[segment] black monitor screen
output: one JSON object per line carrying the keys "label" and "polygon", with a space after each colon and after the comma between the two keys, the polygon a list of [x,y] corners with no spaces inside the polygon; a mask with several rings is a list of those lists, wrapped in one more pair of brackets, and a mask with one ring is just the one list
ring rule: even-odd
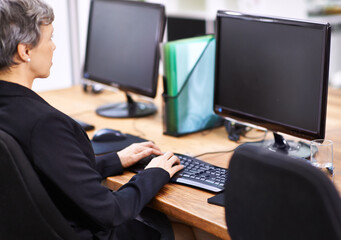
{"label": "black monitor screen", "polygon": [[156,93],[159,61],[159,44],[162,39],[165,22],[165,15],[163,5],[132,1],[110,0],[93,0],[91,4],[89,20],[87,44],[86,55],[84,69],[84,78],[120,88],[122,90],[132,92],[151,97],[155,97]]}
{"label": "black monitor screen", "polygon": [[181,17],[169,16],[167,18],[167,37],[168,41],[172,41],[181,39],[186,38],[205,35],[206,33],[206,21],[207,20],[203,19],[185,18]]}
{"label": "black monitor screen", "polygon": [[232,12],[219,11],[217,15],[217,42],[215,88],[214,108],[216,113],[228,117],[267,128],[272,131],[285,133],[306,139],[323,138],[325,133],[325,125],[329,64],[330,34],[329,24],[315,23],[304,21],[248,15]]}

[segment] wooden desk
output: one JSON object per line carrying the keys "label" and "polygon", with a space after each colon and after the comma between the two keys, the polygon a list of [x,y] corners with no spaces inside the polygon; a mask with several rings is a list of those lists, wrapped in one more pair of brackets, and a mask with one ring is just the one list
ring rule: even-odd
{"label": "wooden desk", "polygon": [[[39,94],[52,105],[67,114],[79,120],[94,124],[97,130],[106,127],[120,130],[125,133],[133,134],[148,139],[152,140],[164,151],[170,151],[192,155],[198,155],[206,152],[227,151],[235,148],[237,144],[227,140],[227,136],[223,127],[177,138],[163,135],[162,126],[162,118],[161,99],[159,96],[154,100],[159,107],[159,112],[155,115],[139,119],[111,119],[100,117],[95,114],[95,110],[99,105],[120,100],[125,100],[125,96],[119,92],[114,93],[109,91],[96,95],[83,93],[81,86],[76,86],[68,89],[43,92]],[[163,187],[157,196],[151,201],[150,205],[170,216],[190,225],[195,226],[223,239],[230,239],[225,222],[224,208],[206,203],[208,198],[214,195],[210,193],[189,187],[170,183]],[[329,93],[326,138],[330,139],[334,141],[334,163],[336,175],[334,181],[340,193],[341,190],[341,90],[330,89]],[[223,167],[227,167],[232,153],[221,153],[219,154],[210,154],[199,158],[213,164]],[[128,181],[134,174],[125,171],[124,175],[112,177],[110,177],[103,183],[110,188],[115,190]],[[94,131],[90,131],[88,137],[92,137]],[[261,133],[255,131],[255,135],[261,136]],[[249,139],[241,139],[246,141]]]}

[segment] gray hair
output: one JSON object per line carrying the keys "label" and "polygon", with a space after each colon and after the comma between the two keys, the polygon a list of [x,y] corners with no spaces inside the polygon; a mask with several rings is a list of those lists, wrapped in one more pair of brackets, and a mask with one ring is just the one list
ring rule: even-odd
{"label": "gray hair", "polygon": [[42,0],[0,0],[0,71],[7,70],[14,64],[19,64],[14,61],[14,56],[17,51],[17,47],[19,43],[27,44],[33,48],[39,43],[41,33],[40,28],[41,25],[48,25],[52,23],[54,19],[53,9]]}

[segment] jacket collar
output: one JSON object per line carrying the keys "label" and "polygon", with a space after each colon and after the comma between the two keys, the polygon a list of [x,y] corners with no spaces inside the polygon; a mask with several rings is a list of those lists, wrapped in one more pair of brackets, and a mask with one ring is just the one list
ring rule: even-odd
{"label": "jacket collar", "polygon": [[13,97],[16,96],[27,97],[32,98],[38,101],[44,103],[48,103],[43,99],[36,93],[32,90],[19,84],[14,83],[1,80],[0,81],[0,97],[5,96]]}

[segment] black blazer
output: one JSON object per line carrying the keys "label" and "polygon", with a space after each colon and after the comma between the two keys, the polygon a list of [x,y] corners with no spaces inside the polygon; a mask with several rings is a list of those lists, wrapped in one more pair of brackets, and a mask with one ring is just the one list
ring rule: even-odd
{"label": "black blazer", "polygon": [[71,118],[52,107],[33,91],[20,85],[3,81],[0,81],[0,128],[14,137],[21,146],[37,172],[43,184],[56,205],[82,239],[111,239],[119,225],[123,224],[136,217],[145,205],[155,196],[162,186],[169,181],[169,175],[165,170],[158,168],[148,169],[135,176],[126,184],[116,192],[112,192],[100,184],[104,177],[122,173],[122,166],[116,152],[95,158],[92,147],[87,135],[79,125]]}

